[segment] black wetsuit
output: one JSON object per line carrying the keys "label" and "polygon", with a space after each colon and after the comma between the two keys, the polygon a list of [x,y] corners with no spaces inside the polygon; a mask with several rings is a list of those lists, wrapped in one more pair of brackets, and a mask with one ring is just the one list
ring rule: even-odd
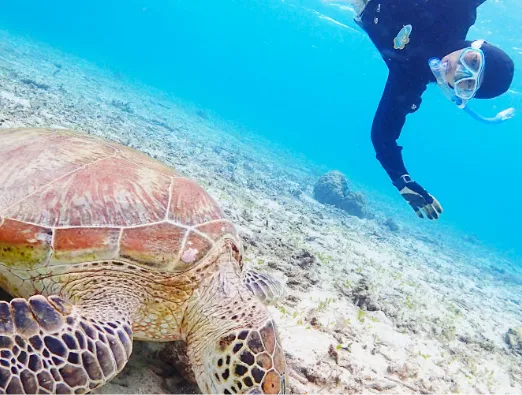
{"label": "black wetsuit", "polygon": [[[469,29],[476,21],[476,8],[486,0],[370,0],[360,17],[359,25],[367,32],[370,38],[380,52],[389,69],[389,74],[384,91],[373,121],[371,138],[379,161],[393,182],[407,172],[401,154],[402,148],[397,143],[407,115],[416,111],[421,103],[421,97],[429,82],[434,82],[435,79],[428,65],[429,58],[434,57],[440,58],[469,44],[465,39]],[[402,28],[408,24],[412,26],[409,43],[402,49],[394,49],[394,39]]]}

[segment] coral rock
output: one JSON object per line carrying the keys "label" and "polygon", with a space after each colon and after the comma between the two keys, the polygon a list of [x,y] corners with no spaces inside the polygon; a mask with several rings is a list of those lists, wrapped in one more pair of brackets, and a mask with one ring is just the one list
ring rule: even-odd
{"label": "coral rock", "polygon": [[347,178],[343,174],[338,171],[330,171],[319,178],[314,187],[314,199],[324,204],[329,204],[345,211],[349,214],[360,218],[364,218],[368,216],[365,199],[361,193],[351,191],[349,187]]}

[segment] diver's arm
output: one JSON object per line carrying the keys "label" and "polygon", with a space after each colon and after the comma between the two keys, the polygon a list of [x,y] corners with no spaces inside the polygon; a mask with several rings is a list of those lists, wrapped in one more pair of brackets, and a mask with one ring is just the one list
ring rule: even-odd
{"label": "diver's arm", "polygon": [[373,122],[371,135],[377,158],[390,178],[393,184],[419,217],[423,219],[423,213],[430,219],[437,219],[442,212],[442,208],[438,201],[416,182],[410,178],[403,161],[402,154],[402,147],[396,143],[400,135],[408,114],[416,111],[421,103],[421,96],[428,84],[411,78],[413,73],[403,70],[395,71],[391,70]]}
{"label": "diver's arm", "polygon": [[373,121],[371,136],[377,158],[393,182],[403,175],[407,173],[402,156],[402,147],[397,144],[397,140],[400,135],[408,114],[416,111],[419,107],[421,103],[421,96],[426,88],[426,84],[421,83],[413,83],[400,75],[407,74],[404,72],[390,70],[386,85]]}

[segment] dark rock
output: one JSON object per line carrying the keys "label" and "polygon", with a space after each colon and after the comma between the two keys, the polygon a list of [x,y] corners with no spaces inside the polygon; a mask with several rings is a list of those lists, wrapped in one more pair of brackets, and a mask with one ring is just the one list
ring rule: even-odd
{"label": "dark rock", "polygon": [[364,278],[359,281],[352,291],[352,300],[355,305],[364,310],[369,311],[380,311],[381,309],[379,305],[373,299],[369,291],[369,287]]}
{"label": "dark rock", "polygon": [[[187,358],[185,354],[176,348],[167,349],[171,342],[167,343],[135,341],[133,344],[133,349],[129,360],[124,369],[113,379],[103,387],[95,391],[95,393],[102,394],[118,394],[142,392],[138,389],[129,387],[133,383],[142,383],[144,390],[153,393],[163,393],[196,394],[201,393],[196,383],[188,380],[181,375],[181,374],[171,362],[173,358],[181,358],[180,354],[185,358]],[[179,383],[175,387],[168,384],[174,382]],[[189,364],[188,369],[190,369],[189,376],[191,369]]]}
{"label": "dark rock", "polygon": [[479,245],[480,243],[478,238],[474,235],[464,235],[463,238],[464,241],[474,245]]}
{"label": "dark rock", "polygon": [[295,269],[295,267],[293,271],[289,271],[283,270],[283,271],[287,276],[287,280],[286,284],[288,287],[302,291],[306,291],[310,289],[311,285],[310,281],[299,273],[296,273]]}
{"label": "dark rock", "polygon": [[328,352],[329,356],[333,358],[337,365],[339,365],[339,355],[337,351],[332,344],[330,344]]}
{"label": "dark rock", "polygon": [[294,295],[287,295],[285,299],[285,302],[291,307],[295,307],[301,300],[301,299]]}
{"label": "dark rock", "polygon": [[493,265],[490,266],[491,271],[500,274],[506,274],[506,270],[505,269],[501,267],[497,267]]}
{"label": "dark rock", "polygon": [[305,273],[304,277],[308,280],[310,284],[315,285],[320,281],[318,276],[315,272],[311,271],[309,271]]}
{"label": "dark rock", "polygon": [[397,375],[401,380],[405,380],[417,377],[419,371],[418,368],[412,366],[411,364],[394,362],[387,367],[387,372],[391,374]]}
{"label": "dark rock", "polygon": [[348,184],[348,181],[344,175],[338,171],[330,171],[319,178],[314,187],[314,198],[321,203],[332,205],[347,212],[348,214],[356,216],[360,218],[366,218],[368,214],[364,197],[361,193],[351,191]]}
{"label": "dark rock", "polygon": [[253,217],[250,211],[247,211],[246,209],[242,211],[241,216],[242,218],[248,222],[252,222],[253,221]]}
{"label": "dark rock", "polygon": [[209,120],[209,116],[208,115],[204,110],[199,109],[196,111],[196,115],[201,118],[208,121]]}
{"label": "dark rock", "polygon": [[132,114],[134,111],[131,106],[130,103],[131,102],[126,102],[119,100],[114,99],[111,101],[111,105],[121,110],[122,111]]}
{"label": "dark rock", "polygon": [[304,250],[301,250],[294,254],[293,257],[297,264],[299,266],[304,269],[306,269],[310,268],[310,266],[316,262],[316,259],[314,255],[308,251]]}
{"label": "dark rock", "polygon": [[297,287],[297,286],[301,285],[301,281],[299,279],[295,278],[290,278],[292,279],[288,279],[287,284],[289,286],[293,288],[293,287]]}
{"label": "dark rock", "polygon": [[179,341],[170,342],[159,354],[158,357],[176,369],[177,372],[190,383],[195,384],[196,380],[187,353],[186,343]]}
{"label": "dark rock", "polygon": [[390,231],[394,232],[398,232],[400,229],[399,225],[396,222],[393,218],[387,218],[385,222],[384,221],[384,226],[388,228]]}
{"label": "dark rock", "polygon": [[290,188],[289,193],[293,196],[298,199],[300,199],[305,192],[305,188],[301,186],[301,187]]}
{"label": "dark rock", "polygon": [[26,78],[19,80],[24,84],[29,85],[30,87],[44,90],[48,90],[51,88],[50,85],[44,83],[40,83],[33,80],[31,79]]}
{"label": "dark rock", "polygon": [[252,247],[257,247],[257,244],[255,240],[248,235],[246,234],[240,233],[240,236],[243,242],[243,247],[245,252],[246,252]]}
{"label": "dark rock", "polygon": [[510,349],[516,353],[520,355],[522,355],[522,327],[518,327],[516,328],[510,328],[506,334],[505,335],[505,339],[504,339]]}
{"label": "dark rock", "polygon": [[177,132],[178,130],[170,126],[161,120],[151,119],[149,122],[154,125],[161,127],[171,132]]}

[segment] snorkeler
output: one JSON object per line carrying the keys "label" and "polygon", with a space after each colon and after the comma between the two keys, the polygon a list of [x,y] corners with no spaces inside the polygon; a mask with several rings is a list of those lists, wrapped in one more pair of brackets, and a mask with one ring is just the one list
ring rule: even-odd
{"label": "snorkeler", "polygon": [[514,75],[514,63],[505,52],[484,40],[466,41],[467,32],[476,21],[476,8],[486,0],[352,0],[358,14],[355,20],[367,33],[388,66],[389,74],[372,126],[371,136],[377,158],[399,192],[420,218],[438,219],[443,210],[439,202],[410,176],[403,162],[402,149],[397,143],[407,115],[418,110],[421,103],[421,97],[429,82],[436,82],[446,96],[475,119],[490,123],[498,123],[513,116],[514,109],[504,110],[492,118],[485,118],[472,111],[468,104],[472,98],[487,99],[501,95],[509,89]]}

